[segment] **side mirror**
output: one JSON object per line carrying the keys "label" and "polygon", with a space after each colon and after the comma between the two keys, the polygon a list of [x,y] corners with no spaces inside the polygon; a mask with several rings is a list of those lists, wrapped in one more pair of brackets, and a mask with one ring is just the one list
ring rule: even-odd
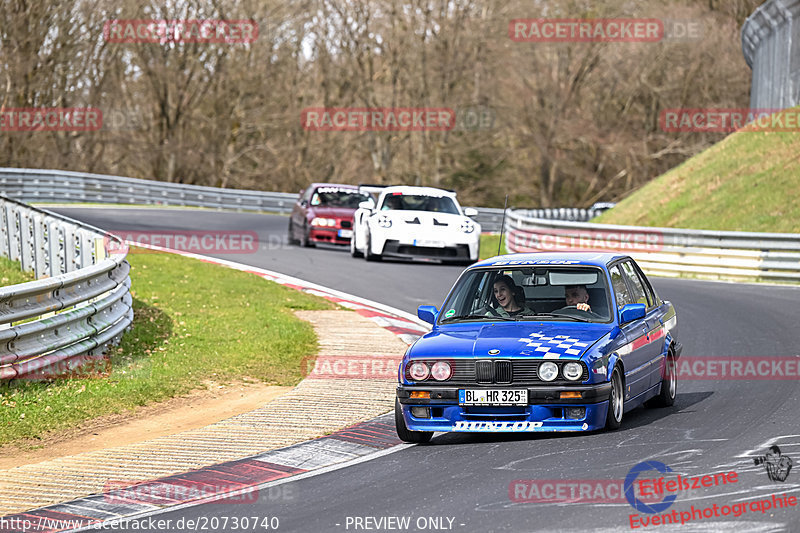
{"label": "side mirror", "polygon": [[468,217],[474,217],[478,215],[479,213],[477,209],[470,207],[468,207],[464,209],[464,215]]}
{"label": "side mirror", "polygon": [[300,204],[302,207],[306,207],[308,206],[308,202],[306,200],[302,200],[301,199]]}
{"label": "side mirror", "polygon": [[624,324],[636,320],[644,318],[646,314],[646,308],[645,304],[627,304],[623,306],[620,314],[621,318],[621,323]]}
{"label": "side mirror", "polygon": [[418,317],[422,320],[434,326],[437,318],[438,312],[437,307],[428,305],[424,305],[418,307],[417,313]]}

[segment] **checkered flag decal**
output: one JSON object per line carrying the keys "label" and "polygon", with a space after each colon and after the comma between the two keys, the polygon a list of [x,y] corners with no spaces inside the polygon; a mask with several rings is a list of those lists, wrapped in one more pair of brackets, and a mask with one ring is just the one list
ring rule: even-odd
{"label": "checkered flag decal", "polygon": [[519,341],[527,343],[526,346],[534,348],[533,352],[537,355],[543,355],[543,359],[557,359],[562,355],[580,355],[583,349],[589,346],[589,343],[583,342],[579,339],[564,335],[560,335],[553,337],[544,335],[540,333],[532,333],[529,337],[519,339]]}

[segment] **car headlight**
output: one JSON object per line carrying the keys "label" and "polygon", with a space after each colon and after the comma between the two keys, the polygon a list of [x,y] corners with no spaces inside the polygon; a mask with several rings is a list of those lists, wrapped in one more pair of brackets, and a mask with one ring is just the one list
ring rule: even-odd
{"label": "car headlight", "polygon": [[569,380],[574,381],[579,379],[583,373],[583,367],[578,363],[570,362],[565,364],[562,370],[564,377]]}
{"label": "car headlight", "polygon": [[386,215],[382,215],[377,219],[377,223],[379,227],[385,228],[389,228],[392,226],[392,222],[390,218]]}
{"label": "car headlight", "polygon": [[331,227],[336,225],[336,220],[328,218],[314,218],[311,222],[312,226],[320,226],[322,227],[329,226]]}
{"label": "car headlight", "polygon": [[538,373],[540,378],[544,381],[552,381],[557,378],[558,372],[558,367],[555,363],[549,362],[543,362],[539,367]]}
{"label": "car headlight", "polygon": [[409,373],[410,377],[416,381],[422,381],[426,379],[429,375],[429,370],[427,364],[420,362],[412,362],[409,367]]}
{"label": "car headlight", "polygon": [[466,220],[461,223],[460,230],[463,232],[467,233],[471,233],[475,231],[475,224],[470,220]]}
{"label": "car headlight", "polygon": [[439,361],[434,363],[431,369],[431,375],[434,379],[438,381],[442,381],[446,380],[450,378],[452,374],[452,370],[450,364],[444,361]]}

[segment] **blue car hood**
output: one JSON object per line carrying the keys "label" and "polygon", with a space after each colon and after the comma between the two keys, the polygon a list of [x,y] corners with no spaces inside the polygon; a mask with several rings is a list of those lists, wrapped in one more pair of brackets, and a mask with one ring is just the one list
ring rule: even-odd
{"label": "blue car hood", "polygon": [[564,358],[579,359],[590,346],[616,328],[613,324],[577,323],[568,323],[560,322],[504,322],[455,324],[442,326],[420,338],[409,351],[407,355],[413,357],[467,357],[482,358],[491,357]]}

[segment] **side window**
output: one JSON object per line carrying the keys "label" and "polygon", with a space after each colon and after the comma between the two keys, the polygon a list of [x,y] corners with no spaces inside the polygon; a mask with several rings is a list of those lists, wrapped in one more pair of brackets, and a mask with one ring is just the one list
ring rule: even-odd
{"label": "side window", "polygon": [[651,304],[647,307],[658,305],[658,299],[656,295],[654,290],[647,279],[644,275],[639,266],[632,263],[631,267],[632,266],[637,275],[646,294],[648,301]]}
{"label": "side window", "polygon": [[622,262],[622,267],[632,287],[634,303],[638,303],[645,304],[647,308],[652,307],[652,298],[647,295],[643,284],[636,271],[630,261]]}
{"label": "side window", "polygon": [[631,303],[635,303],[635,301],[629,293],[627,285],[619,268],[619,265],[616,265],[608,270],[611,276],[612,284],[616,299],[616,304],[618,309],[627,304]]}

